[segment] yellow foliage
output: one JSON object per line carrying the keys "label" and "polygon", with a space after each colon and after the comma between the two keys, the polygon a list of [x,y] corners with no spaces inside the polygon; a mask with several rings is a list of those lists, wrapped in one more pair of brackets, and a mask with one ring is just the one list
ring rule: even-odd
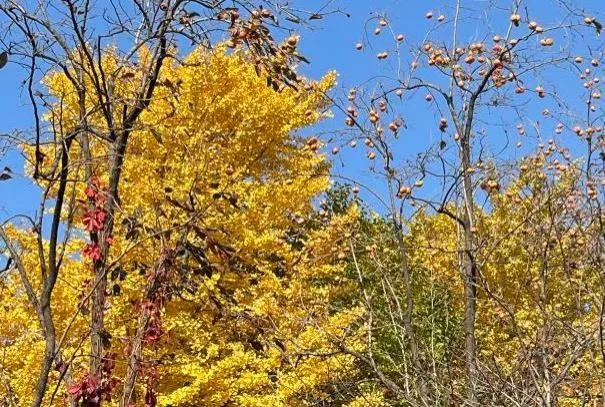
{"label": "yellow foliage", "polygon": [[345,407],[386,407],[390,404],[386,402],[383,394],[379,391],[374,390],[370,390],[357,397],[352,401],[346,404]]}
{"label": "yellow foliage", "polygon": [[[536,355],[545,352],[553,372],[566,372],[566,364],[571,363],[569,384],[561,396],[562,405],[571,406],[580,405],[571,388],[591,388],[599,385],[599,374],[593,374],[603,368],[597,344],[575,349],[579,337],[592,338],[599,328],[598,302],[595,298],[594,288],[599,286],[597,269],[590,262],[590,248],[586,243],[586,237],[594,233],[590,224],[584,225],[579,219],[576,196],[578,168],[570,166],[567,172],[554,180],[543,176],[547,164],[543,157],[528,159],[527,169],[504,192],[491,192],[489,211],[476,210],[475,257],[479,268],[476,332],[480,360],[497,363],[502,372],[513,377],[517,374],[522,375],[530,354]],[[434,284],[445,287],[451,292],[455,308],[462,319],[464,307],[464,295],[460,265],[462,229],[456,221],[444,215],[428,214],[420,211],[409,224],[410,263],[412,268],[428,270]],[[452,204],[447,209],[455,214],[463,210]]]}
{"label": "yellow foliage", "polygon": [[[165,332],[158,348],[145,350],[145,357],[160,359],[159,405],[166,406],[304,406],[309,400],[329,397],[327,384],[356,374],[352,358],[334,351],[333,341],[358,342],[352,329],[360,315],[360,309],[332,311],[328,304],[345,292],[343,269],[331,248],[341,245],[341,235],[358,213],[354,210],[333,220],[330,225],[310,229],[306,226],[313,215],[313,200],[329,186],[326,158],[310,150],[294,132],[327,116],[325,93],[336,81],[332,72],[317,83],[308,82],[307,90],[273,92],[255,72],[245,54],[228,54],[221,47],[213,52],[195,51],[180,63],[173,59],[164,69],[155,97],[134,127],[124,161],[114,241],[109,258],[129,273],[119,295],[107,297],[106,326],[112,337],[111,350],[118,355],[116,376],[123,376],[125,361],[122,342],[134,332],[138,308],[132,305],[141,299],[147,279],[136,272],[140,264],[151,266],[157,261],[162,247],[169,247],[184,237],[181,231],[187,228],[186,240],[202,247],[209,241],[229,249],[233,263],[212,251],[206,253],[213,270],[204,276],[189,276],[190,290],[183,290],[164,306],[162,319]],[[4,341],[1,368],[20,405],[26,405],[31,394],[42,348],[42,338],[17,278],[12,276],[2,283],[2,306],[11,311],[0,323]],[[78,254],[85,240],[73,237],[52,302],[59,335],[67,328],[80,302],[91,289],[91,265]],[[58,101],[46,118],[65,134],[77,127],[78,107],[75,91],[63,73],[50,74],[44,81]],[[79,313],[68,330],[61,354],[66,360],[74,356],[69,372],[76,380],[87,371],[87,317]],[[127,103],[141,81],[136,67],[123,65],[110,49],[104,59],[104,70],[116,74],[115,94]],[[38,272],[36,244],[28,233],[15,229],[10,234],[18,243],[31,276]],[[104,183],[105,158],[108,148],[106,141],[93,137],[91,148],[96,173]],[[100,133],[108,132],[93,92],[87,101],[88,121]],[[83,201],[86,184],[81,166],[72,168],[73,189]],[[136,222],[137,238],[126,240],[130,220]],[[70,153],[77,159],[82,152],[79,138]],[[75,223],[81,222],[85,205],[76,208]],[[202,229],[207,237],[192,233]],[[56,371],[51,380],[51,388],[56,382]]]}

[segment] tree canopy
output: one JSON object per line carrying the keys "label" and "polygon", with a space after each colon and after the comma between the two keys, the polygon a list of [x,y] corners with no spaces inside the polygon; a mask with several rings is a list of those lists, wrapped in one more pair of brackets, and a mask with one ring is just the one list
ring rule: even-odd
{"label": "tree canopy", "polygon": [[[389,11],[373,11],[365,23],[362,39],[349,47],[361,60],[370,53],[378,68],[360,64],[364,79],[354,86],[340,87],[335,70],[314,78],[302,74],[301,64],[311,63],[299,50],[315,26],[330,28],[330,18],[350,18],[346,6],[330,0],[309,11],[305,5],[243,0],[230,3],[184,0],[92,4],[86,0],[34,1],[0,0],[0,22],[7,31],[0,43],[0,75],[7,66],[23,74],[23,94],[31,110],[31,127],[0,135],[0,161],[18,162],[23,171],[9,164],[0,173],[2,186],[25,180],[40,197],[0,220],[0,346],[0,407],[47,406],[94,407],[292,406],[369,407],[489,406],[578,407],[603,405],[605,394],[605,308],[604,261],[605,115],[600,105],[603,71],[602,16],[568,0],[513,0],[507,5],[458,0],[404,19],[423,17],[421,39],[399,33]],[[402,6],[393,1],[395,16]]]}

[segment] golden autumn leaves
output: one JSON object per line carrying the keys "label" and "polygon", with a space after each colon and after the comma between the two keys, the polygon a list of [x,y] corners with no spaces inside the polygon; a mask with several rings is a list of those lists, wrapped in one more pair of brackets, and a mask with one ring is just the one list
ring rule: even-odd
{"label": "golden autumn leaves", "polygon": [[[174,299],[154,309],[161,314],[163,333],[140,356],[147,370],[157,365],[161,380],[150,394],[162,405],[218,405],[233,401],[245,405],[298,406],[306,398],[317,397],[337,373],[344,377],[355,374],[352,357],[336,353],[329,357],[306,357],[304,364],[294,365],[297,353],[333,351],[330,335],[351,336],[356,341],[353,326],[360,312],[343,308],[342,313],[328,312],[327,302],[343,296],[344,254],[348,248],[342,238],[355,218],[355,211],[341,215],[327,214],[311,229],[307,229],[316,216],[312,201],[329,186],[326,158],[318,153],[319,139],[295,139],[292,133],[327,117],[325,92],[335,83],[334,73],[317,82],[305,81],[300,90],[273,91],[255,71],[250,55],[240,51],[228,56],[221,47],[210,53],[196,49],[183,64],[167,64],[162,81],[173,86],[159,86],[157,96],[136,125],[123,166],[119,208],[116,212],[114,236],[107,259],[103,259],[97,242],[83,242],[80,233],[68,241],[70,257],[118,264],[121,290],[108,297],[104,313],[107,332],[115,339],[108,341],[107,353],[116,364],[107,372],[106,380],[123,377],[132,341],[127,333],[137,329],[129,315],[146,303],[141,298],[151,273],[144,271],[158,260],[158,239],[168,245],[178,241],[178,231],[190,227],[190,246],[204,249],[210,269],[186,276],[192,283]],[[79,198],[74,221],[80,231],[101,234],[106,222],[106,181],[95,176],[90,180],[75,166],[70,174]],[[101,384],[87,373],[80,339],[86,336],[86,327],[79,318],[66,337],[64,348],[78,357],[69,369],[75,380],[69,388],[62,386],[60,392],[85,401],[97,396]],[[90,262],[70,260],[64,264],[67,279],[58,281],[55,298],[78,298],[85,302],[90,284]],[[31,385],[26,379],[37,370],[37,357],[22,361],[11,351],[12,385],[21,399],[28,400]],[[74,301],[60,301],[54,310],[61,327],[80,311]],[[73,95],[68,80],[56,73],[45,82],[56,96]],[[130,66],[132,74],[116,82],[116,92],[126,96],[139,72]],[[102,140],[94,140],[90,149],[98,164],[107,152]],[[65,96],[62,120],[69,124],[76,100]],[[9,323],[28,330],[26,322],[12,318],[0,320],[0,331]],[[104,66],[108,72],[120,65],[109,51]],[[103,396],[119,391],[121,384],[108,381]],[[36,250],[25,251],[27,264],[36,262]],[[289,236],[295,231],[305,237],[301,242],[290,243]],[[141,381],[135,390],[142,396],[149,392]],[[30,346],[15,336],[15,348]],[[93,126],[101,121],[94,113],[89,119]],[[230,255],[224,257],[218,247],[228,247]],[[26,302],[22,296],[10,301]],[[88,281],[73,286],[70,281]],[[140,174],[148,174],[142,183]]]}
{"label": "golden autumn leaves", "polygon": [[[168,63],[153,101],[137,123],[125,160],[115,239],[106,238],[113,251],[104,259],[97,242],[82,242],[81,234],[71,240],[65,267],[73,281],[60,281],[57,296],[85,300],[90,264],[74,265],[73,258],[120,263],[120,268],[111,271],[124,282],[105,307],[109,332],[120,340],[110,342],[112,366],[107,369],[108,380],[121,373],[132,354],[133,313],[153,313],[162,324],[142,333],[143,342],[154,345],[141,353],[145,366],[154,368],[151,405],[239,405],[304,406],[317,400],[352,407],[362,406],[370,400],[383,407],[386,394],[376,385],[347,404],[325,390],[341,385],[332,378],[353,383],[360,371],[352,355],[341,352],[342,347],[363,351],[366,333],[358,298],[351,298],[352,255],[366,253],[373,262],[394,251],[381,243],[381,235],[357,252],[354,246],[366,236],[351,230],[361,218],[355,206],[338,212],[323,201],[314,209],[318,196],[328,190],[330,179],[320,136],[295,137],[291,134],[328,116],[326,93],[335,82],[332,74],[317,83],[292,75],[299,92],[268,82],[279,93],[267,88],[267,73],[285,74],[280,65],[298,52],[299,36],[288,35],[271,58],[258,60],[258,54],[242,52],[237,46],[263,36],[262,21],[272,14],[253,9],[250,19],[242,19],[236,8],[223,11],[217,18],[229,25],[231,39],[225,46],[236,52],[197,50],[183,60]],[[493,214],[477,210],[478,221],[469,231],[484,248],[515,233],[512,220],[521,223],[538,219],[532,211],[542,203],[540,194],[547,190],[563,196],[570,191],[570,207],[585,196],[570,188],[578,169],[565,150],[549,139],[536,156],[524,159],[509,180],[490,164],[480,160],[465,169],[478,193],[495,206]],[[528,38],[517,39],[491,33],[483,38],[451,48],[436,40],[425,40],[417,49],[409,68],[445,72],[455,91],[472,92],[479,83],[518,95],[548,100],[556,92],[548,83],[528,85],[517,76],[515,52]],[[342,113],[354,137],[345,141],[352,149],[359,144],[373,168],[391,159],[384,141],[398,138],[407,124],[391,104],[415,95],[413,84],[401,80],[366,104],[362,88],[350,89]],[[426,214],[422,203],[416,219],[398,226],[410,227],[409,247],[415,276],[431,271],[430,284],[442,285],[458,295],[459,227],[443,217]],[[77,231],[102,232],[107,222],[105,184],[97,178],[87,179],[74,167],[71,174],[77,196],[86,195],[75,212]],[[140,297],[147,282],[154,280],[150,266],[158,261],[161,246],[184,242],[178,273],[187,284],[154,305]],[[485,269],[485,275],[511,302],[522,296],[509,289],[539,269],[496,263],[501,258],[514,258],[529,263],[534,257],[518,255],[529,243],[515,235]],[[423,168],[404,176],[385,163],[384,170],[396,205],[405,202],[414,206],[423,190],[432,190],[435,178]],[[459,123],[442,108],[431,125],[440,140],[435,146],[436,155],[446,149],[445,135],[451,135],[457,146],[475,135],[461,132]],[[66,390],[75,398],[96,397],[100,384],[75,362],[76,382]],[[55,97],[65,102],[66,124],[76,107],[68,83],[60,72],[47,80]],[[581,67],[591,99],[599,99],[598,80],[589,71],[600,66],[598,57],[574,56],[572,65]],[[519,350],[508,342],[500,348],[497,336],[507,333],[499,326],[481,331],[488,349],[503,349],[505,368]],[[131,64],[115,79],[118,97],[126,101],[141,72]],[[554,130],[558,135],[567,129],[582,137],[594,138],[603,132],[598,124],[570,126],[558,123]],[[537,46],[557,48],[547,29],[532,21],[527,25]],[[77,342],[86,335],[86,326],[77,325],[67,338],[67,349],[83,359]],[[34,370],[34,362],[10,356],[11,367],[25,378]],[[440,89],[421,86],[420,95],[433,108],[442,102]],[[55,310],[63,322],[78,312],[70,301],[62,301]],[[584,185],[589,200],[598,199],[601,185],[590,179]],[[91,145],[96,163],[108,152],[101,138]],[[27,329],[22,316],[10,315],[10,328]],[[572,232],[565,248],[581,246],[581,232]],[[12,384],[25,400],[29,385],[19,378]],[[450,18],[430,11],[425,18],[448,25]],[[121,62],[109,52],[104,68],[113,71]],[[503,312],[490,304],[482,304],[488,311],[484,323]],[[39,339],[16,337],[19,346],[37,345]],[[398,50],[408,44],[403,34],[392,35]],[[278,63],[274,71],[258,71],[264,60]],[[379,35],[391,23],[382,17],[373,33]],[[537,329],[533,315],[521,318],[530,329]],[[533,130],[520,123],[516,132],[523,137]],[[524,19],[515,14],[509,22],[520,27]],[[395,55],[385,50],[376,56],[381,61]],[[537,224],[553,220],[543,210]],[[354,202],[359,202],[360,186],[353,186]],[[93,108],[90,121],[94,127],[100,123]],[[545,107],[541,115],[550,119],[555,114]],[[189,25],[193,16],[183,15],[180,22]],[[34,264],[35,256],[27,254],[28,264]],[[334,146],[331,153],[338,154],[342,146]],[[533,230],[523,226],[523,237]],[[25,246],[34,254],[35,244]]]}

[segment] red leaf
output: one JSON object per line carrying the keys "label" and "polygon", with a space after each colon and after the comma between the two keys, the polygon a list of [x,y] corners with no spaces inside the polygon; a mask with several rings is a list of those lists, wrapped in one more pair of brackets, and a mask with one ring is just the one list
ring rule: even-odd
{"label": "red leaf", "polygon": [[68,393],[72,396],[77,398],[81,397],[82,393],[82,385],[81,383],[77,383],[68,387]]}
{"label": "red leaf", "polygon": [[89,243],[84,247],[83,251],[83,255],[93,261],[98,261],[101,257],[101,252],[99,246],[93,243]]}
{"label": "red leaf", "polygon": [[86,196],[91,199],[95,197],[97,193],[95,189],[91,187],[87,187],[85,191]]}

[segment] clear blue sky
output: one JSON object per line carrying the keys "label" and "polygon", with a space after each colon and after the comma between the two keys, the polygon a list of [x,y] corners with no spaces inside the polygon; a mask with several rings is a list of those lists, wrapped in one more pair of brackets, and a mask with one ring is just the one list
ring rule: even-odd
{"label": "clear blue sky", "polygon": [[[437,15],[444,14],[447,21],[431,35],[431,39],[444,42],[450,37],[455,1],[410,0],[334,0],[328,9],[339,9],[351,15],[334,14],[316,22],[313,29],[304,29],[300,46],[302,53],[310,59],[311,64],[300,68],[305,75],[318,78],[328,70],[336,70],[339,74],[339,85],[334,94],[341,97],[345,90],[370,78],[390,74],[396,69],[396,59],[390,58],[380,63],[375,57],[377,52],[393,48],[391,39],[386,35],[387,29],[378,37],[372,35],[378,20],[368,21],[376,13],[386,15],[394,33],[403,33],[409,42],[421,43],[427,31],[435,26]],[[435,124],[439,114],[424,101],[424,93],[419,93],[400,106],[400,114],[409,126],[401,136],[401,152],[408,158],[442,137]],[[10,64],[0,72],[0,81],[2,85],[0,133],[8,133],[18,129],[29,132],[33,124],[25,90],[22,86],[23,73],[15,64]],[[15,179],[0,183],[0,221],[19,212],[33,213],[38,201],[38,193],[23,176],[23,162],[18,154],[12,153],[0,160],[0,168],[6,165],[15,170]],[[481,11],[491,4],[495,7],[489,26],[483,19],[463,18],[460,29],[460,41],[471,42],[489,38],[496,33],[505,34],[512,1],[488,0],[463,0],[463,15],[481,16]],[[355,150],[344,148],[335,162],[335,172],[350,176],[360,176],[363,181],[371,183],[373,179],[367,170],[368,163],[361,143]],[[557,0],[527,0],[529,15],[546,27],[559,20],[566,12]],[[572,74],[565,80],[558,79],[557,72],[536,72],[545,84],[556,81],[559,91],[574,105],[581,107],[582,96]],[[572,0],[602,21],[605,21],[605,0]],[[335,131],[344,127],[342,117],[338,117],[304,133]],[[594,33],[589,41],[593,50],[603,51],[604,33],[599,40]],[[291,2],[310,9],[324,0],[304,0]],[[545,105],[529,102],[524,108],[539,113]],[[565,47],[569,46],[569,39],[557,37],[557,46]],[[361,52],[355,50],[355,43],[362,41],[366,48]],[[431,20],[424,19],[425,13],[433,10],[435,17]],[[372,89],[380,80],[375,79],[368,86]],[[579,51],[586,55],[591,51],[585,48]],[[491,129],[490,124],[485,124],[486,128]],[[523,26],[517,30],[526,30]],[[513,127],[511,133],[517,132]]]}
{"label": "clear blue sky", "polygon": [[[374,0],[370,1],[348,1],[340,3],[352,17],[336,16],[327,20],[314,31],[303,35],[302,49],[311,59],[311,65],[302,69],[315,78],[327,70],[334,69],[339,73],[340,96],[344,95],[348,89],[362,83],[368,91],[376,90],[384,75],[392,77],[398,66],[398,59],[390,57],[381,62],[375,57],[378,52],[394,50],[392,37],[388,30],[405,35],[405,43],[422,44],[429,30],[433,30],[427,38],[438,44],[451,44],[452,23],[456,1]],[[540,141],[528,121],[523,122],[527,130],[527,136],[518,136],[515,124],[521,123],[513,109],[482,110],[483,120],[478,122],[476,131],[485,130],[493,153],[504,147],[510,157],[520,156],[535,150],[536,145],[552,137],[580,155],[584,152],[584,144],[568,131],[557,137],[553,130],[558,120],[543,117],[542,112],[545,107],[554,113],[562,111],[555,98],[540,99],[534,96],[526,95],[516,100],[521,114],[527,114],[542,131]],[[452,146],[451,135],[442,135],[436,127],[440,116],[435,106],[424,101],[425,91],[418,91],[394,106],[408,126],[395,144],[395,152],[401,158],[410,159],[443,137]],[[493,34],[506,35],[513,1],[493,0],[462,0],[461,22],[458,30],[459,43],[465,44],[480,41],[490,45]],[[513,29],[512,39],[528,33],[526,16],[547,28],[563,22],[582,21],[581,15],[595,16],[599,21],[605,21],[605,0],[573,0],[566,2],[580,12],[580,16],[572,16],[566,6],[559,0],[525,0],[520,12],[525,20],[518,28]],[[549,91],[556,89],[558,96],[572,107],[565,125],[573,125],[574,119],[569,115],[578,115],[578,121],[585,119],[585,104],[586,92],[572,62],[557,67],[537,70],[529,74],[525,85],[529,90],[540,84]],[[545,53],[536,57],[544,59],[551,53],[569,52],[573,55],[582,55],[587,62],[591,55],[602,61],[598,70],[585,62],[581,69],[590,68],[605,82],[604,70],[605,32],[599,38],[594,29],[582,28],[574,33],[561,31],[554,34],[556,45],[549,49],[537,47]],[[354,149],[344,147],[334,162],[333,173],[359,179],[380,194],[384,192],[384,182],[370,173],[363,142]],[[337,114],[337,119],[319,127],[323,132],[343,128],[343,117]],[[378,25],[377,15],[385,15],[390,25],[375,37],[374,30]],[[418,72],[431,81],[438,76],[429,73],[430,68]],[[363,42],[364,48],[362,52],[355,50],[356,42]],[[443,24],[437,24],[436,17],[442,14],[446,17]],[[404,57],[403,71],[409,66],[410,58]],[[424,17],[431,10],[434,16],[430,21]],[[523,143],[521,148],[514,147],[519,140]],[[376,204],[367,193],[364,197]],[[600,114],[605,112],[600,105]]]}

